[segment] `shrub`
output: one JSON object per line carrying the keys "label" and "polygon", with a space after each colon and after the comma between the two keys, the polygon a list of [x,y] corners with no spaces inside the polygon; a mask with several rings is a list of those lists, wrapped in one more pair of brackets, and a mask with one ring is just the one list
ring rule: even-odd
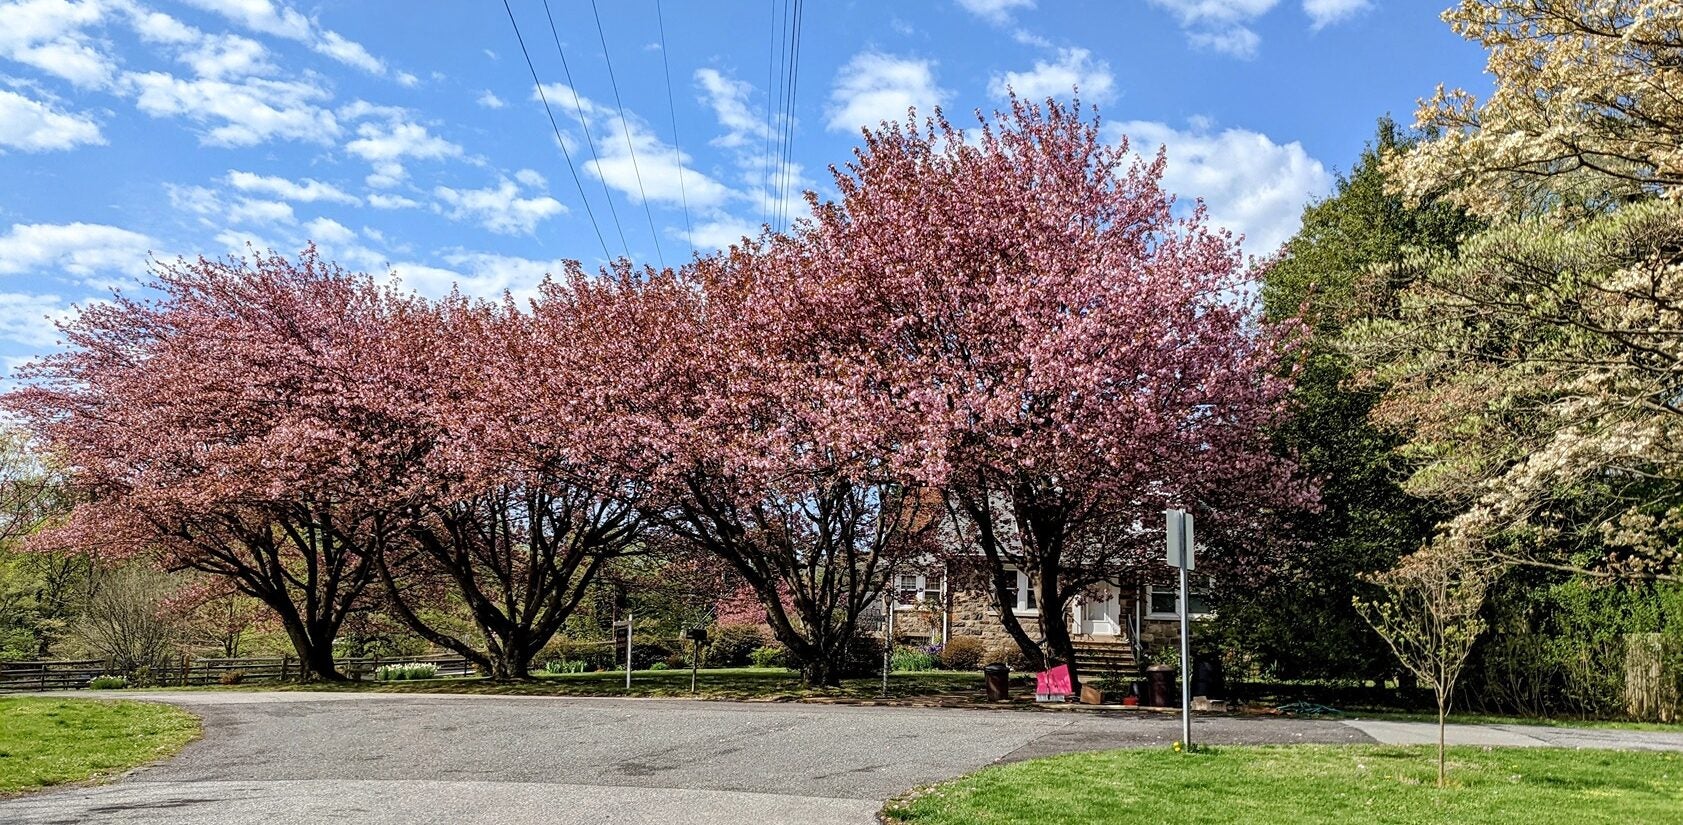
{"label": "shrub", "polygon": [[770,640],[763,629],[756,625],[721,625],[713,628],[709,633],[710,641],[705,654],[705,661],[709,667],[742,667],[751,663],[754,651],[769,644]]}
{"label": "shrub", "polygon": [[980,666],[986,651],[982,640],[976,636],[958,636],[947,641],[940,652],[939,657],[941,666],[950,670],[975,670]]}
{"label": "shrub", "polygon": [[128,681],[126,677],[118,675],[101,675],[90,680],[88,687],[97,690],[121,689],[128,687]]}
{"label": "shrub", "polygon": [[674,653],[665,660],[664,663],[668,669],[681,669],[689,667],[690,661],[688,655],[681,653]]}
{"label": "shrub", "polygon": [[934,655],[923,649],[907,647],[896,647],[891,655],[890,660],[890,671],[895,672],[924,671],[935,669],[936,659]]}
{"label": "shrub", "polygon": [[237,685],[246,679],[248,674],[245,671],[237,670],[223,672],[218,679],[219,683],[223,685]]}
{"label": "shrub", "polygon": [[983,665],[992,664],[1006,664],[1012,671],[1023,672],[1031,670],[1031,666],[1028,660],[1015,644],[1005,643],[989,648],[982,661]]}
{"label": "shrub", "polygon": [[877,637],[860,632],[849,641],[843,663],[842,677],[855,677],[880,674],[883,657],[883,644]]}
{"label": "shrub", "polygon": [[572,660],[560,658],[550,660],[544,664],[543,671],[552,674],[583,673],[587,664],[581,660]]}
{"label": "shrub", "polygon": [[375,672],[376,679],[380,681],[400,681],[430,679],[437,678],[438,668],[436,664],[428,663],[404,663],[380,666]]}
{"label": "shrub", "polygon": [[752,651],[750,659],[754,667],[761,668],[782,667],[787,664],[787,650],[780,645],[764,645]]}
{"label": "shrub", "polygon": [[665,660],[657,661],[650,665],[648,669],[652,671],[664,671],[670,669],[670,667]]}

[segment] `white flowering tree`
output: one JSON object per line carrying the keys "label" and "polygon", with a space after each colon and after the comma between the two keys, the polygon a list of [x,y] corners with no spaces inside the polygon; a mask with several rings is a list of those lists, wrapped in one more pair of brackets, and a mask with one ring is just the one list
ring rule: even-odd
{"label": "white flowering tree", "polygon": [[1482,101],[1464,90],[1440,88],[1418,111],[1418,125],[1443,137],[1391,159],[1392,169],[1413,201],[1442,193],[1484,217],[1545,211],[1563,205],[1588,212],[1683,184],[1683,60],[1679,60],[1683,5],[1673,0],[1462,0],[1443,15],[1454,31],[1488,49],[1486,73],[1496,79],[1493,93]]}

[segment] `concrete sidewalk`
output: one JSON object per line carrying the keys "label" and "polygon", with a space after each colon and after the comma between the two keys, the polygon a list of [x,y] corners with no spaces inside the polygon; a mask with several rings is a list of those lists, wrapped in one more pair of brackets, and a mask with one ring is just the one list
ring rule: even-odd
{"label": "concrete sidewalk", "polygon": [[[1635,731],[1601,728],[1577,728],[1525,725],[1481,725],[1451,724],[1446,727],[1445,737],[1448,744],[1495,747],[1547,747],[1663,751],[1683,751],[1683,732]],[[1401,745],[1436,745],[1439,730],[1434,723],[1369,720],[1349,720],[1342,723],[1361,732],[1379,743]]]}

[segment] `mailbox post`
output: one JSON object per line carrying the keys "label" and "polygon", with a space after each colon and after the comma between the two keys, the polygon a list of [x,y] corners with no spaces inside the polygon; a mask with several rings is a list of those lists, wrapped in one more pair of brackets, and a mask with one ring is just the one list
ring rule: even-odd
{"label": "mailbox post", "polygon": [[692,641],[692,673],[691,692],[693,696],[697,691],[697,678],[700,653],[700,647],[707,642],[707,634],[704,627],[689,628],[686,632],[687,638]]}

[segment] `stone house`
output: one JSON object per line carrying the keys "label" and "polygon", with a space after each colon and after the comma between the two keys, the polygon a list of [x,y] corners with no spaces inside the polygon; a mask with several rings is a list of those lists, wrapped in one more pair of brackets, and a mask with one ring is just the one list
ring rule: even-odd
{"label": "stone house", "polygon": [[[1161,583],[1113,580],[1072,601],[1066,621],[1074,639],[1078,665],[1083,674],[1133,678],[1146,658],[1155,650],[1179,650],[1178,600],[1176,588],[1165,578]],[[998,601],[980,566],[946,562],[919,571],[898,573],[894,581],[893,637],[901,644],[933,644],[963,636],[979,637],[991,657],[1017,648],[1001,622]],[[1012,611],[1032,637],[1039,637],[1040,601],[1029,577],[1018,570]],[[1190,602],[1194,619],[1208,614],[1202,599],[1195,591]]]}

